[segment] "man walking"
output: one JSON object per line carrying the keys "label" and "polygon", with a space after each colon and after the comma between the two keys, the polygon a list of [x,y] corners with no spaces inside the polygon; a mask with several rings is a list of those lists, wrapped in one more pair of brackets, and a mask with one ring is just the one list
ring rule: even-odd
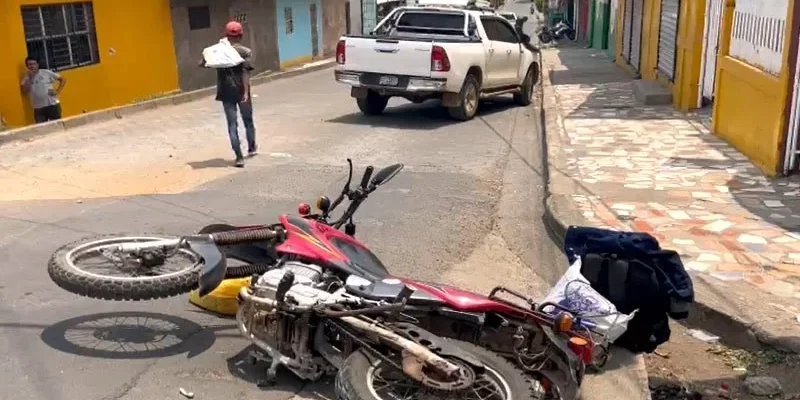
{"label": "man walking", "polygon": [[[58,96],[64,87],[66,80],[58,74],[50,70],[39,68],[38,60],[32,57],[26,57],[26,64],[27,72],[22,80],[21,85],[23,91],[29,95],[31,104],[34,110],[34,118],[37,123],[61,119],[61,108]],[[58,85],[54,90],[53,83],[58,81]]]}
{"label": "man walking", "polygon": [[[217,91],[216,100],[222,102],[227,124],[230,141],[236,157],[235,167],[244,167],[244,161],[238,132],[237,109],[241,114],[244,125],[248,147],[248,158],[257,155],[256,134],[253,119],[252,103],[250,89],[250,73],[253,69],[250,63],[251,50],[241,44],[243,33],[243,27],[239,22],[231,21],[226,24],[225,33],[227,39],[245,61],[234,67],[217,69]],[[201,65],[206,64],[203,59]]]}

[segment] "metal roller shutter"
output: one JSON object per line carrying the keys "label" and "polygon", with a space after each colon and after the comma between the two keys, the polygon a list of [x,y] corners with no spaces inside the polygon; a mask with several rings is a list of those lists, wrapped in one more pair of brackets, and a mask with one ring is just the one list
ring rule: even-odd
{"label": "metal roller shutter", "polygon": [[661,9],[659,33],[658,56],[657,68],[660,74],[668,79],[673,82],[675,73],[677,36],[679,12],[680,8],[680,0],[661,0]]}
{"label": "metal roller shutter", "polygon": [[367,35],[374,29],[377,24],[377,0],[363,0],[362,5],[362,34]]}
{"label": "metal roller shutter", "polygon": [[644,0],[632,0],[633,4],[632,36],[631,45],[631,52],[630,63],[638,73],[640,70],[640,56],[642,32],[643,14],[643,10]]}
{"label": "metal roller shutter", "polygon": [[633,8],[633,0],[625,0],[624,6],[623,25],[623,33],[622,54],[624,59],[628,62],[630,62],[631,56],[632,22]]}

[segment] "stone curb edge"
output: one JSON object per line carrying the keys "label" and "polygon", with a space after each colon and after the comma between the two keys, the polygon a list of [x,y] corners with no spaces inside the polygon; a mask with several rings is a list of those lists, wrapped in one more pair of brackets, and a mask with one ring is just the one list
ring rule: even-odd
{"label": "stone curb edge", "polygon": [[[148,100],[137,103],[100,110],[70,117],[57,121],[13,129],[0,133],[0,146],[14,142],[31,140],[35,138],[65,131],[93,123],[122,118],[144,111],[182,104],[213,95],[216,89],[212,86],[192,91],[169,95],[156,99]],[[327,59],[305,66],[266,74],[252,78],[251,82],[253,86],[267,83],[278,80],[297,76],[326,69],[335,64],[335,59]]]}
{"label": "stone curb edge", "polygon": [[[551,207],[553,198],[550,188],[551,183],[550,162],[550,154],[548,138],[548,128],[563,129],[560,125],[549,119],[546,105],[555,99],[555,94],[552,88],[549,66],[544,63],[543,52],[539,52],[541,92],[540,90],[540,124],[543,159],[543,178],[545,182],[544,195],[544,212],[542,218],[549,235],[561,249],[563,245],[567,226],[554,217]],[[652,400],[649,384],[649,379],[643,355],[639,354],[634,356],[632,365],[628,367],[635,377],[636,385],[641,392],[642,400]]]}
{"label": "stone curb edge", "polygon": [[[754,338],[759,344],[785,351],[800,354],[800,343],[795,340],[787,340],[772,334],[755,323],[746,321],[738,316],[722,311],[709,302],[705,302],[703,296],[697,295],[699,285],[705,287],[707,284],[699,279],[692,279],[695,286],[695,296],[694,309],[688,321],[690,326],[709,331],[719,331],[720,326],[725,326],[728,333],[737,336],[724,338],[726,342],[735,343],[752,343]],[[551,191],[551,175],[546,172],[545,202],[543,220],[549,234],[559,245],[563,244],[567,229],[570,225],[555,205],[555,199]],[[546,138],[552,135],[565,135],[565,130],[556,118],[547,115],[546,108],[543,104],[542,115],[543,136]],[[544,96],[550,95],[554,100],[555,96],[546,66],[542,65],[543,75]],[[545,169],[550,170],[550,155],[546,153]],[[582,215],[577,217],[583,219]]]}

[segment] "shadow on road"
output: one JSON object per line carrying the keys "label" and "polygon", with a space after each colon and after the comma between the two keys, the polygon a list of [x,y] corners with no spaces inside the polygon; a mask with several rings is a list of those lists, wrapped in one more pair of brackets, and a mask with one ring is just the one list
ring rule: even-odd
{"label": "shadow on road", "polygon": [[143,359],[168,357],[187,352],[187,358],[191,358],[209,349],[215,342],[219,331],[235,329],[233,324],[218,326],[205,327],[183,318],[158,313],[142,312],[115,312],[78,316],[50,325],[15,323],[0,323],[0,328],[22,328],[43,329],[40,338],[45,344],[58,351],[88,357],[110,359]]}
{"label": "shadow on road", "polygon": [[[460,123],[451,118],[445,108],[437,101],[428,101],[422,104],[404,104],[397,106],[389,106],[383,114],[378,116],[368,116],[358,112],[327,120],[326,122],[356,125],[362,125],[409,130],[429,130]],[[485,116],[504,111],[516,106],[512,99],[508,97],[481,101],[476,117]]]}
{"label": "shadow on road", "polygon": [[189,162],[187,164],[193,169],[198,169],[221,168],[227,168],[232,167],[232,163],[228,160],[220,158],[209,159],[209,160]]}

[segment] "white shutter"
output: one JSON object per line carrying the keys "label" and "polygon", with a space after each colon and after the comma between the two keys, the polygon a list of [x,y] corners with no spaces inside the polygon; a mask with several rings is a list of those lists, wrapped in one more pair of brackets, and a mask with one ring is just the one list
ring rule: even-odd
{"label": "white shutter", "polygon": [[374,29],[377,24],[377,0],[362,0],[362,34],[367,35]]}
{"label": "white shutter", "polygon": [[623,16],[623,37],[622,50],[623,58],[629,63],[631,59],[631,50],[632,28],[633,0],[625,0]]}
{"label": "white shutter", "polygon": [[644,0],[632,0],[633,6],[632,34],[630,63],[638,73],[640,71],[640,61],[643,15],[643,10]]}
{"label": "white shutter", "polygon": [[661,11],[659,33],[658,56],[657,66],[659,73],[665,77],[670,81],[674,81],[675,73],[678,21],[680,8],[680,0],[661,0]]}
{"label": "white shutter", "polygon": [[703,56],[701,90],[701,97],[713,101],[716,72],[716,66],[717,56],[721,27],[723,4],[724,0],[708,0],[706,11],[706,16],[704,33]]}

